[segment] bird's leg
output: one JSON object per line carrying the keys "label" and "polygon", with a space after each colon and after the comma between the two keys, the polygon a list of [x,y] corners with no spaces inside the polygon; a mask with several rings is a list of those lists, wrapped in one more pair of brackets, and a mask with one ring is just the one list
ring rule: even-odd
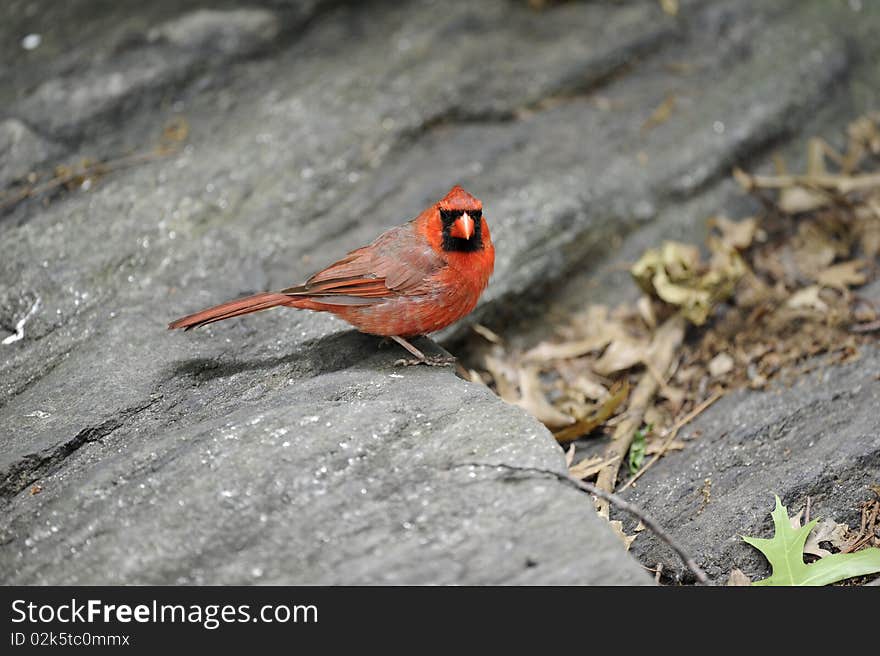
{"label": "bird's leg", "polygon": [[401,365],[406,366],[422,364],[433,366],[444,366],[456,362],[455,357],[439,356],[434,356],[428,357],[406,339],[398,336],[391,336],[392,339],[399,344],[415,357],[415,360],[409,359],[402,359],[395,362],[395,365]]}
{"label": "bird's leg", "polygon": [[397,336],[391,336],[392,341],[393,340],[403,347],[420,361],[424,361],[428,358],[417,348],[404,338]]}

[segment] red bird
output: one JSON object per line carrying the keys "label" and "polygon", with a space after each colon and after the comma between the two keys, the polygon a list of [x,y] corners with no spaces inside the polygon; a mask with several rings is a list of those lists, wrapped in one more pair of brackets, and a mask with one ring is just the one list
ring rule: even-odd
{"label": "red bird", "polygon": [[446,327],[472,311],[486,286],[494,268],[494,250],[488,226],[482,215],[482,203],[459,186],[454,186],[441,201],[429,207],[413,220],[385,232],[369,245],[353,251],[337,262],[315,274],[302,285],[258,294],[212,307],[174,321],[168,327],[189,329],[237,316],[278,306],[332,312],[367,334],[391,337],[424,364],[432,362],[406,339],[427,334]]}

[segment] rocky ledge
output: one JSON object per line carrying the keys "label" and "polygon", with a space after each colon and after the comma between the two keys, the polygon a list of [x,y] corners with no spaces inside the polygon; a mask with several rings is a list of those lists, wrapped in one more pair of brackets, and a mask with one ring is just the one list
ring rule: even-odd
{"label": "rocky ledge", "polygon": [[[535,13],[526,2],[437,3],[233,2],[155,2],[143,7],[10,0],[0,11],[0,183],[14,193],[50,178],[56,164],[123,160],[130,165],[98,171],[20,202],[0,201],[0,493],[0,567],[3,583],[638,583],[651,581],[580,494],[551,475],[565,470],[561,451],[537,422],[445,369],[396,367],[397,352],[327,316],[277,310],[185,335],[166,333],[166,321],[221,299],[299,282],[312,271],[411,216],[458,182],[483,199],[498,249],[497,273],[475,317],[494,324],[536,312],[564,279],[614,259],[639,235],[694,230],[702,198],[717,198],[731,163],[759,159],[803,130],[835,130],[877,99],[877,7],[820,2],[682,2],[678,17],[665,15],[654,0],[625,3],[570,2]],[[650,115],[672,93],[678,104],[670,119],[651,128]],[[722,423],[753,400],[729,399]],[[460,345],[465,326],[445,336]]]}

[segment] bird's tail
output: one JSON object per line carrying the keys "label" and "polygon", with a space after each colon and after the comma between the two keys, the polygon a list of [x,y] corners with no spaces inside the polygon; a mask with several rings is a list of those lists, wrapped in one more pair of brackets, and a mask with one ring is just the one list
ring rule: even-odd
{"label": "bird's tail", "polygon": [[175,329],[182,328],[187,330],[230,318],[291,303],[291,297],[287,295],[273,292],[264,292],[240,299],[224,303],[176,320],[169,324],[168,329]]}

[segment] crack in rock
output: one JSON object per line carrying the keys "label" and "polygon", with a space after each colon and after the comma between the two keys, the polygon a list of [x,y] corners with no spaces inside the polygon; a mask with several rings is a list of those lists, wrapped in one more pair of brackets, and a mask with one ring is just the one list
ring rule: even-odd
{"label": "crack in rock", "polygon": [[124,425],[128,420],[155,405],[162,398],[158,396],[145,403],[125,409],[99,424],[87,427],[78,432],[72,439],[47,452],[28,454],[4,471],[0,480],[0,498],[7,499],[15,496],[33,482],[57,470],[63,462],[87,443],[94,442],[106,437]]}

